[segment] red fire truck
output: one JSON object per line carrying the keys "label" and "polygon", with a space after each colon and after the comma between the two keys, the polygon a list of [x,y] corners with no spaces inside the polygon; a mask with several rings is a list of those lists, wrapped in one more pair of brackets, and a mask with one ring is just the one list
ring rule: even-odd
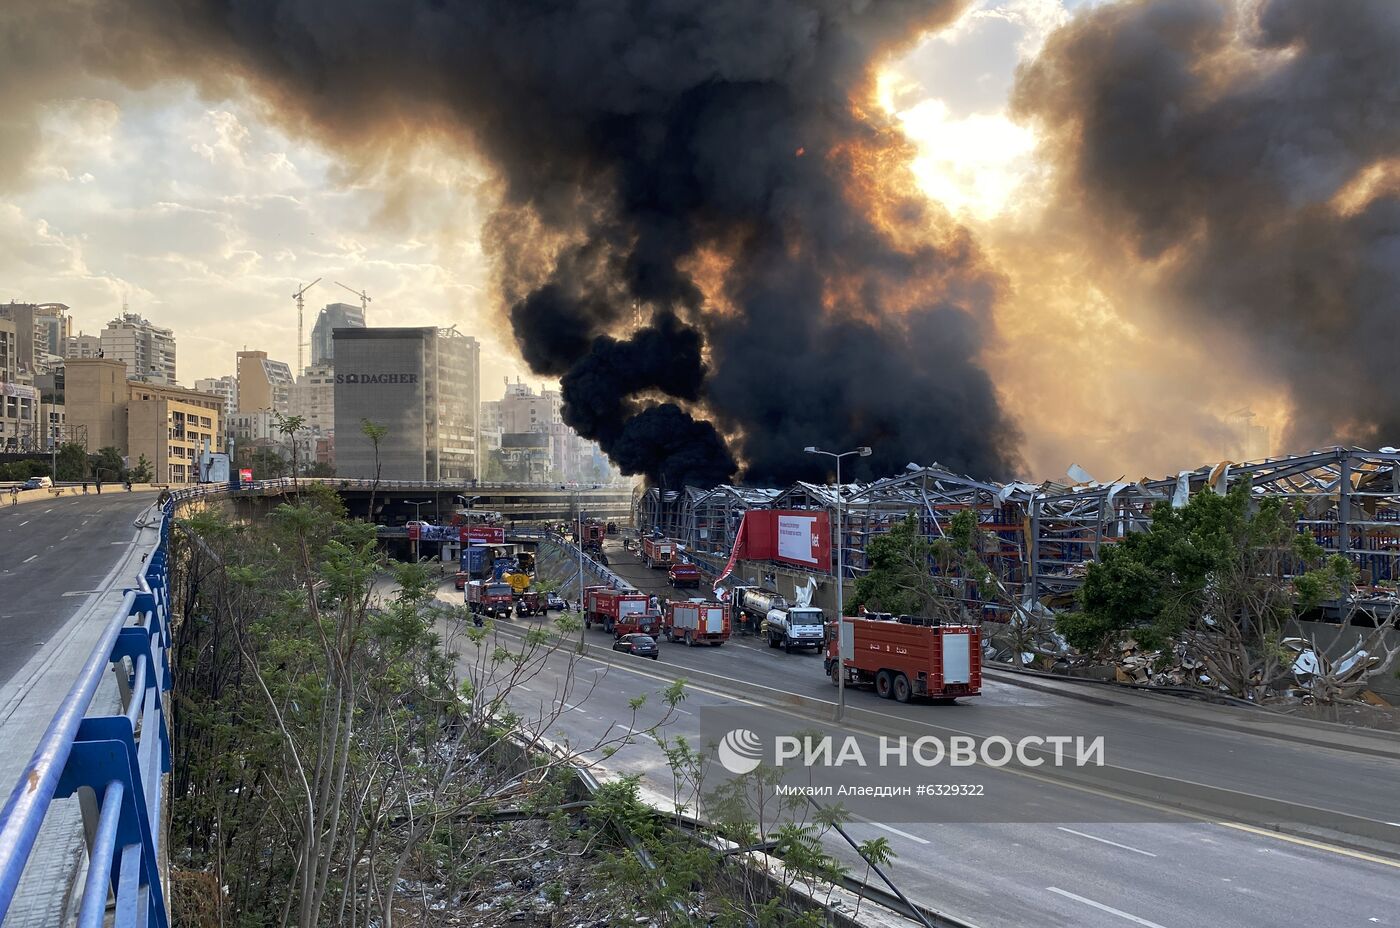
{"label": "red fire truck", "polygon": [[595,520],[589,520],[582,523],[580,535],[580,544],[584,552],[601,553],[605,534],[605,525]]}
{"label": "red fire truck", "polygon": [[669,583],[675,588],[698,588],[700,584],[701,574],[697,566],[688,562],[678,562],[671,565],[668,575]]}
{"label": "red fire truck", "polygon": [[728,609],[724,604],[709,602],[672,602],[667,604],[667,612],[661,630],[669,642],[682,641],[689,646],[708,644],[714,646],[721,645],[731,635]]}
{"label": "red fire truck", "polygon": [[[950,703],[957,698],[979,695],[981,682],[980,629],[975,626],[939,625],[934,619],[873,613],[858,617],[846,617],[841,621],[853,638],[853,657],[843,661],[848,686],[873,686],[879,696],[905,702],[917,696]],[[836,625],[828,622],[824,669],[834,685],[838,684]]]}
{"label": "red fire truck", "polygon": [[514,592],[510,584],[500,581],[471,581],[465,585],[465,600],[473,614],[488,615],[503,618],[509,617],[514,607]]}
{"label": "red fire truck", "polygon": [[660,617],[655,613],[648,611],[649,596],[634,590],[620,591],[602,587],[588,587],[585,592],[585,626],[590,629],[594,623],[601,625],[605,631],[616,636],[637,632],[655,634],[660,624]]}
{"label": "red fire truck", "polygon": [[652,569],[669,567],[675,558],[676,550],[676,543],[669,539],[661,539],[645,538],[642,543],[642,560],[646,567]]}

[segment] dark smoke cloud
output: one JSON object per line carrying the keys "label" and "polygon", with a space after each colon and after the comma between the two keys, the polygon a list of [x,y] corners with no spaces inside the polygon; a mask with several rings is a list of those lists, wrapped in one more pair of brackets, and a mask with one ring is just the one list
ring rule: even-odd
{"label": "dark smoke cloud", "polygon": [[[1014,467],[1017,436],[978,360],[997,284],[947,217],[911,195],[885,196],[877,217],[866,170],[897,174],[909,160],[901,140],[855,102],[880,59],[956,16],[962,0],[339,0],[110,0],[21,0],[47,15],[60,8],[82,20],[103,69],[117,76],[168,60],[174,74],[244,78],[290,128],[319,137],[355,157],[371,158],[423,133],[459,138],[496,167],[503,186],[502,213],[485,235],[521,353],[535,372],[562,377],[566,421],[601,444],[623,469],[667,484],[719,482],[740,470],[753,481],[783,481],[827,472],[802,446],[875,446],[878,455],[857,463],[866,475],[935,459],[983,476],[1003,476]],[[720,268],[704,293],[692,274],[708,262]],[[623,338],[636,306],[650,323]]]}
{"label": "dark smoke cloud", "polygon": [[1305,446],[1336,440],[1374,446],[1400,443],[1400,398],[1392,388],[1400,324],[1394,301],[1400,290],[1400,208],[1395,169],[1400,150],[1400,7],[1394,0],[1271,0],[1245,7],[1205,0],[1146,0],[1094,9],[1053,35],[1039,58],[1019,75],[1014,104],[1021,115],[1040,120],[1049,132],[1063,208],[1077,206],[1104,242],[1126,242],[1137,257],[1159,267],[1169,296],[1192,323],[1230,346],[1242,345],[1251,358],[1289,386],[1296,411],[1289,442]]}

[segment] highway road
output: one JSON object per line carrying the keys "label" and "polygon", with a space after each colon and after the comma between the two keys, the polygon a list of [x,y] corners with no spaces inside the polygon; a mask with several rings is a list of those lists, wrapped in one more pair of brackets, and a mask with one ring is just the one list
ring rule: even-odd
{"label": "highway road", "polygon": [[[70,495],[0,507],[0,686],[11,679],[81,608],[127,551],[137,533],[132,521],[155,501],[154,491],[126,493],[117,488],[100,494]],[[123,579],[129,585],[136,576]]]}
{"label": "highway road", "polygon": [[[901,888],[915,900],[979,926],[1268,926],[1298,924],[1373,926],[1400,924],[1400,857],[1157,808],[1145,814],[1142,804],[1108,793],[1024,779],[1001,786],[1005,801],[1019,807],[1049,806],[1065,820],[1014,824],[912,822],[888,816],[850,825],[856,840],[883,835],[899,856],[890,869]],[[1155,697],[1090,699],[990,681],[983,696],[956,707],[902,706],[856,690],[848,694],[851,704],[881,714],[891,726],[917,731],[1017,732],[1044,726],[1047,719],[1089,730],[1101,726],[1109,744],[1127,749],[1109,762],[1223,786],[1243,786],[1368,817],[1400,821],[1400,764],[1388,740],[1338,736],[1349,750],[1325,747],[1326,727],[1273,727],[1266,735],[1243,731],[1236,715],[1212,707],[1166,703]],[[698,669],[773,689],[771,701],[750,688],[692,685],[678,711],[665,718],[662,737],[700,738],[699,721],[708,708],[743,706],[770,716],[790,711],[776,706],[786,693],[830,701],[835,696],[814,655],[776,652],[735,638],[719,649],[689,649],[664,643],[660,663],[609,654],[579,657],[563,650],[547,657],[510,696],[512,704],[557,739],[579,747],[649,728],[664,717],[658,691],[673,679]],[[605,773],[639,773],[656,793],[669,794],[671,779],[660,749],[649,737],[639,737],[609,758],[595,750],[593,758]],[[658,586],[620,552],[609,550],[613,568],[625,577]],[[634,720],[628,701],[643,693],[651,695]],[[518,646],[518,625],[501,629],[501,641]],[[861,871],[838,838],[827,846]],[[606,647],[608,637],[595,632],[587,640]],[[443,598],[461,601],[449,587]]]}

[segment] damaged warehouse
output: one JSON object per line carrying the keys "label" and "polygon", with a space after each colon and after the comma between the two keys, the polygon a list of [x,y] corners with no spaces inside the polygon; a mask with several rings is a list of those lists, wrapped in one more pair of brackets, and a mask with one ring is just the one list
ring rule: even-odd
{"label": "damaged warehouse", "polygon": [[[1352,566],[1349,582],[1307,615],[1320,621],[1294,622],[1280,645],[1295,655],[1291,674],[1306,685],[1325,678],[1349,698],[1362,692],[1367,676],[1394,663],[1400,639],[1392,629],[1400,602],[1400,451],[1334,447],[1300,455],[1242,463],[1224,462],[1153,480],[1030,484],[981,481],[935,464],[876,481],[835,486],[800,482],[782,490],[727,487],[639,493],[636,506],[638,528],[677,539],[698,562],[717,573],[730,553],[743,513],[751,509],[822,510],[834,520],[838,492],[843,512],[840,536],[847,585],[869,572],[869,543],[912,514],[922,538],[943,539],[958,512],[974,511],[978,520],[977,555],[987,572],[982,582],[963,584],[961,607],[987,624],[994,657],[1061,669],[1084,661],[1055,629],[1055,616],[1072,611],[1091,564],[1130,535],[1150,530],[1155,506],[1166,503],[1178,511],[1200,493],[1224,494],[1246,481],[1255,504],[1272,499],[1292,508],[1294,531],[1314,541],[1323,557],[1339,556]],[[1119,681],[1171,685],[1211,683],[1200,661],[1185,655],[1144,648],[1127,635],[1113,662]],[[1373,689],[1400,698],[1394,679],[1372,680]]]}

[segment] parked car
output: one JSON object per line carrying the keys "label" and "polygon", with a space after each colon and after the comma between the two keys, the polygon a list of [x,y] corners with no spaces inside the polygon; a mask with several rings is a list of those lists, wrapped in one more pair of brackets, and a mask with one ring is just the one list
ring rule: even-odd
{"label": "parked car", "polygon": [[38,476],[29,478],[21,485],[21,489],[28,490],[47,488],[53,487],[53,482],[50,476]]}
{"label": "parked car", "polygon": [[546,610],[567,610],[567,602],[556,592],[548,592],[546,595]]}
{"label": "parked car", "polygon": [[640,657],[648,657],[654,660],[659,659],[659,649],[654,638],[649,635],[634,633],[621,636],[613,643],[613,650],[625,652]]}

